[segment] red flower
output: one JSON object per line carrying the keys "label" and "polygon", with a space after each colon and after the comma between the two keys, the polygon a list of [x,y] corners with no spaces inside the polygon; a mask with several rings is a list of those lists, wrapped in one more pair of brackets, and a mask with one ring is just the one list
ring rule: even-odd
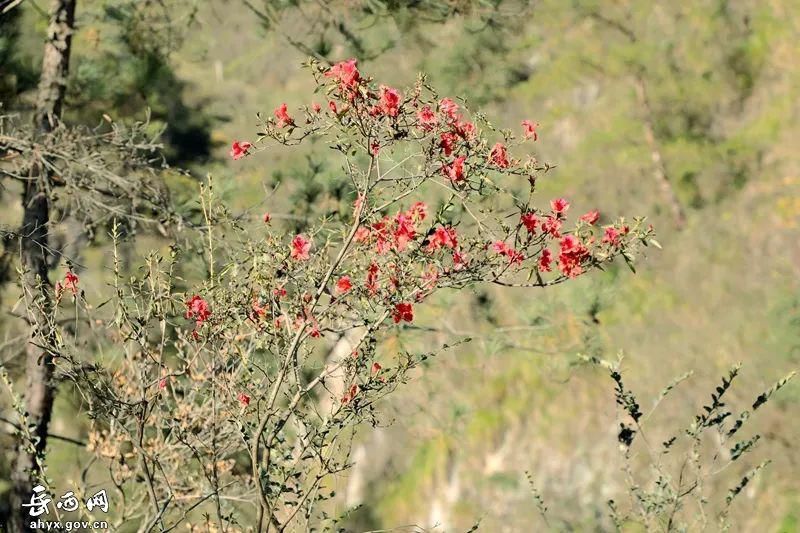
{"label": "red flower", "polygon": [[580,220],[585,222],[590,225],[594,225],[598,221],[600,216],[598,210],[593,210],[586,213],[579,218]]}
{"label": "red flower", "polygon": [[328,106],[331,112],[335,114],[337,114],[337,107],[335,102],[333,101],[329,101],[328,104]]}
{"label": "red flower", "polygon": [[73,295],[77,295],[78,287],[79,277],[70,270],[66,274],[64,280],[63,288],[71,291]]}
{"label": "red flower", "polygon": [[459,156],[454,159],[452,164],[448,166],[444,165],[442,169],[444,173],[452,182],[457,183],[464,179],[464,163],[467,157],[463,156]]}
{"label": "red flower", "polygon": [[167,382],[167,378],[161,378],[159,381],[158,385],[159,389],[163,389],[166,388]]}
{"label": "red flower", "polygon": [[350,277],[346,275],[344,275],[337,280],[335,288],[335,292],[340,295],[349,292],[352,288],[352,283]]}
{"label": "red flower", "polygon": [[413,311],[412,304],[410,303],[401,302],[396,304],[392,316],[393,320],[396,324],[402,321],[411,322],[413,321]]}
{"label": "red flower", "polygon": [[395,216],[395,229],[393,233],[394,242],[394,246],[397,251],[403,251],[406,247],[416,236],[416,231],[413,219],[406,214],[399,214]]}
{"label": "red flower", "polygon": [[307,239],[304,235],[298,234],[293,239],[291,243],[291,258],[298,260],[306,260],[310,258],[309,253],[311,246],[311,241]]}
{"label": "red flower", "polygon": [[428,242],[427,251],[432,252],[441,248],[450,248],[452,249],[457,247],[457,239],[456,230],[452,227],[446,227],[440,226],[435,229]]}
{"label": "red flower", "polygon": [[263,220],[265,224],[269,224],[271,220],[271,214],[269,213],[264,213],[263,218]]}
{"label": "red flower", "polygon": [[281,299],[281,298],[286,296],[287,292],[285,288],[284,287],[280,287],[273,290],[273,296],[277,299]]}
{"label": "red flower", "polygon": [[346,404],[352,401],[355,397],[359,391],[359,387],[357,384],[353,384],[348,391],[341,399],[342,404]]}
{"label": "red flower", "polygon": [[250,403],[250,397],[246,394],[244,392],[240,392],[237,397],[237,398],[239,402],[242,407],[247,407]]}
{"label": "red flower", "polygon": [[560,215],[564,215],[566,213],[570,206],[569,202],[563,198],[558,198],[551,201],[551,207],[554,212]]}
{"label": "red flower", "polygon": [[419,201],[414,203],[410,207],[406,212],[406,216],[410,218],[415,222],[419,222],[423,221],[427,217],[427,213],[428,207],[424,202]]}
{"label": "red flower", "polygon": [[370,150],[373,156],[378,156],[380,149],[380,145],[378,141],[373,141],[370,146]]}
{"label": "red flower", "polygon": [[377,374],[381,371],[382,367],[378,362],[374,362],[371,369],[372,374]]}
{"label": "red flower", "polygon": [[506,242],[502,241],[496,241],[491,245],[492,250],[501,255],[508,257],[510,265],[515,265],[521,264],[524,257],[523,254],[507,244]]}
{"label": "red flower", "polygon": [[339,89],[344,93],[352,100],[355,96],[357,86],[360,80],[360,74],[357,68],[357,62],[354,58],[336,64],[329,69],[325,74],[326,77],[332,78],[339,82]]}
{"label": "red flower", "polygon": [[284,103],[274,109],[274,115],[277,120],[277,127],[282,128],[289,125],[294,125],[294,121],[292,117],[288,114],[287,108],[287,104]]}
{"label": "red flower", "polygon": [[529,120],[523,120],[522,125],[523,129],[525,138],[528,139],[533,138],[534,142],[538,140],[538,135],[536,129],[540,124],[533,122]]}
{"label": "red flower", "polygon": [[439,105],[440,110],[450,119],[454,121],[457,120],[458,116],[457,114],[459,107],[452,99],[448,98],[444,98],[440,100]]}
{"label": "red flower", "polygon": [[252,147],[252,143],[245,141],[233,141],[231,149],[229,153],[231,157],[235,160],[237,160],[245,156],[250,148]]}
{"label": "red flower", "polygon": [[582,263],[589,255],[588,250],[578,238],[573,235],[565,235],[560,241],[559,264],[559,268],[563,274],[571,278],[576,277],[582,273]]}
{"label": "red flower", "polygon": [[371,295],[375,295],[379,291],[378,280],[379,266],[374,262],[370,264],[368,269],[366,281],[366,286]]}
{"label": "red flower", "polygon": [[561,220],[549,214],[542,223],[541,227],[543,232],[555,238],[560,237],[560,231],[562,224]]}
{"label": "red flower", "polygon": [[548,249],[544,249],[541,254],[538,261],[538,267],[539,271],[546,272],[551,272],[552,252]]}
{"label": "red flower", "polygon": [[387,86],[381,85],[380,88],[380,101],[381,109],[387,116],[396,117],[399,111],[400,95],[397,90]]}
{"label": "red flower", "polygon": [[435,114],[430,107],[431,106],[426,105],[420,109],[417,113],[418,126],[425,131],[430,131],[438,124],[438,120]]}
{"label": "red flower", "polygon": [[319,113],[321,111],[321,107],[319,103],[315,102],[313,102],[312,105],[312,109],[315,113]]}
{"label": "red flower", "polygon": [[500,168],[507,168],[511,165],[507,157],[507,151],[506,147],[502,143],[498,142],[493,147],[490,153],[490,162]]}
{"label": "red flower", "polygon": [[364,242],[368,240],[370,236],[370,232],[368,228],[361,226],[356,231],[354,237],[354,241],[358,243]]}
{"label": "red flower", "polygon": [[452,259],[453,259],[453,270],[458,271],[463,270],[467,265],[467,259],[465,255],[460,251],[454,251]]}
{"label": "red flower", "polygon": [[536,227],[539,222],[537,215],[533,212],[528,212],[523,214],[521,218],[521,222],[525,227],[530,234],[536,233],[535,232]]}
{"label": "red flower", "polygon": [[440,141],[439,145],[442,150],[446,156],[451,155],[455,148],[455,144],[457,140],[457,135],[451,132],[445,132],[440,135]]}
{"label": "red flower", "polygon": [[605,228],[604,236],[602,240],[603,243],[607,243],[617,248],[620,244],[620,232],[612,226],[610,226]]}
{"label": "red flower", "polygon": [[466,140],[466,139],[470,139],[475,137],[477,133],[477,130],[475,126],[472,122],[466,121],[462,122],[460,121],[456,124],[455,129],[457,134]]}
{"label": "red flower", "polygon": [[266,314],[267,310],[264,306],[263,307],[258,299],[254,299],[252,303],[252,312],[251,317],[254,321],[258,318],[262,317]]}
{"label": "red flower", "polygon": [[194,319],[196,322],[196,326],[201,326],[205,321],[209,319],[212,314],[208,303],[198,295],[194,295],[191,299],[186,302],[187,310],[185,314],[185,318],[190,319]]}

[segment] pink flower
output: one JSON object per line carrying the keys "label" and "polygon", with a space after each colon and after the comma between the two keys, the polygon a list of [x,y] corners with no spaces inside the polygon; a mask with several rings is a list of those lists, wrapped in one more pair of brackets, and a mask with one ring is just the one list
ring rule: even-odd
{"label": "pink flower", "polygon": [[286,297],[287,293],[286,289],[283,287],[279,287],[273,290],[273,295],[276,299],[280,300],[281,298]]}
{"label": "pink flower", "polygon": [[194,295],[191,299],[186,302],[187,309],[185,314],[185,318],[190,319],[195,319],[197,328],[198,327],[202,326],[205,321],[209,319],[212,313],[211,312],[209,304],[203,298],[198,295]]}
{"label": "pink flower", "polygon": [[380,151],[380,145],[378,141],[373,141],[370,146],[370,150],[373,156],[378,156],[378,155]]}
{"label": "pink flower", "polygon": [[369,266],[365,285],[371,295],[375,295],[378,291],[378,278],[379,268],[377,264],[373,262]]}
{"label": "pink flower", "polygon": [[498,142],[493,147],[490,153],[490,162],[496,166],[500,168],[507,168],[511,165],[507,157],[507,151],[506,147],[502,143]]}
{"label": "pink flower", "polygon": [[311,246],[311,241],[307,239],[304,235],[298,233],[291,242],[291,258],[298,260],[306,260],[310,258],[309,253]]}
{"label": "pink flower", "polygon": [[277,127],[282,128],[289,125],[294,125],[294,121],[292,117],[288,114],[287,108],[287,104],[284,103],[274,109],[274,115],[277,120]]}
{"label": "pink flower", "polygon": [[536,129],[540,124],[533,122],[529,120],[523,120],[522,125],[523,129],[525,138],[528,139],[533,138],[534,142],[538,140],[538,135]]}
{"label": "pink flower", "polygon": [[411,205],[409,209],[406,211],[406,215],[410,218],[415,222],[419,222],[424,221],[427,216],[427,212],[428,208],[425,202],[418,201]]}
{"label": "pink flower", "polygon": [[333,101],[329,101],[328,104],[328,106],[330,110],[333,114],[337,114],[337,107],[335,102]]}
{"label": "pink flower", "polygon": [[521,218],[521,222],[525,227],[530,234],[536,233],[535,232],[536,227],[539,222],[538,218],[534,212],[528,212],[523,214]]}
{"label": "pink flower", "polygon": [[459,156],[454,159],[451,165],[444,165],[442,169],[444,173],[452,182],[457,183],[464,180],[464,163],[467,157],[463,156]]}
{"label": "pink flower", "polygon": [[350,277],[345,275],[338,279],[335,286],[335,290],[336,294],[340,295],[345,294],[352,289],[352,283]]}
{"label": "pink flower", "polygon": [[398,323],[402,321],[411,322],[413,321],[413,311],[412,304],[403,302],[395,305],[392,316],[394,322]]}
{"label": "pink flower", "polygon": [[466,268],[468,261],[465,254],[463,252],[456,250],[458,251],[454,251],[452,258],[453,262],[453,270],[460,271]]}
{"label": "pink flower", "polygon": [[373,375],[377,374],[381,371],[382,367],[378,362],[374,362],[371,368],[371,372]]}
{"label": "pink flower", "polygon": [[589,256],[588,250],[578,238],[573,235],[566,235],[560,240],[559,264],[559,268],[563,274],[571,278],[576,277],[582,273],[582,264]]}
{"label": "pink flower", "polygon": [[359,391],[359,386],[356,384],[352,384],[347,393],[343,396],[341,401],[343,405],[349,403],[356,398],[355,397]]}
{"label": "pink flower", "polygon": [[368,240],[370,236],[370,232],[368,228],[361,226],[356,231],[354,237],[354,241],[358,243],[364,242]]}
{"label": "pink flower", "polygon": [[263,221],[265,224],[269,224],[271,222],[271,218],[272,218],[270,213],[264,213],[263,217]]}
{"label": "pink flower", "polygon": [[422,130],[426,131],[430,131],[438,124],[438,120],[433,110],[427,105],[420,109],[417,113],[417,117],[418,125]]}
{"label": "pink flower", "polygon": [[249,406],[250,402],[250,396],[249,396],[243,392],[240,392],[237,397],[237,398],[239,402],[242,407],[246,407]]}
{"label": "pink flower", "polygon": [[63,289],[70,290],[73,295],[77,295],[78,287],[79,277],[70,270],[66,274],[64,280]]}
{"label": "pink flower", "polygon": [[601,242],[609,244],[612,246],[617,247],[620,245],[620,233],[617,229],[612,226],[609,226],[605,228],[604,236]]}
{"label": "pink flower", "polygon": [[313,102],[312,105],[312,109],[315,113],[319,113],[321,111],[321,107],[319,103],[315,102]]}
{"label": "pink flower", "polygon": [[452,99],[448,98],[442,98],[439,103],[439,109],[451,120],[457,120],[458,116],[457,114],[459,107]]}
{"label": "pink flower", "polygon": [[551,201],[551,207],[554,212],[560,215],[564,215],[568,210],[570,206],[569,202],[563,198],[558,198]]}
{"label": "pink flower", "polygon": [[439,146],[443,151],[446,156],[451,155],[455,148],[455,144],[457,140],[457,135],[451,132],[445,132],[440,135],[440,141]]}
{"label": "pink flower", "polygon": [[326,77],[332,78],[339,82],[340,90],[344,93],[348,94],[351,99],[355,97],[355,91],[360,79],[360,74],[357,68],[357,61],[353,58],[336,64],[329,69],[325,74]]}
{"label": "pink flower", "polygon": [[233,141],[231,149],[229,153],[231,157],[235,160],[237,160],[245,156],[248,152],[248,151],[252,146],[251,142],[243,141]]}
{"label": "pink flower", "polygon": [[426,248],[428,252],[432,252],[442,248],[447,248],[454,249],[458,246],[456,231],[453,227],[438,226],[434,231],[432,235],[430,236],[427,248]]}
{"label": "pink flower", "polygon": [[510,265],[517,265],[521,264],[524,257],[522,253],[518,251],[503,241],[495,241],[491,246],[492,250],[500,255],[508,257]]}
{"label": "pink flower", "polygon": [[397,90],[387,86],[381,85],[380,88],[380,103],[381,109],[387,116],[396,117],[399,111],[400,95]]}
{"label": "pink flower", "polygon": [[551,272],[552,252],[548,249],[544,249],[541,254],[538,261],[538,267],[539,271],[546,272]]}
{"label": "pink flower", "polygon": [[562,225],[562,221],[553,215],[550,215],[545,218],[541,225],[541,228],[544,233],[556,238],[560,237],[560,230]]}
{"label": "pink flower", "polygon": [[457,134],[466,140],[467,139],[471,139],[475,137],[477,133],[477,130],[475,126],[472,122],[466,121],[462,122],[460,121],[456,124],[455,129]]}
{"label": "pink flower", "polygon": [[585,222],[590,225],[594,225],[599,219],[600,215],[598,210],[593,210],[586,213],[579,218],[580,220]]}
{"label": "pink flower", "polygon": [[158,383],[159,390],[160,389],[165,389],[167,385],[167,378],[161,378]]}

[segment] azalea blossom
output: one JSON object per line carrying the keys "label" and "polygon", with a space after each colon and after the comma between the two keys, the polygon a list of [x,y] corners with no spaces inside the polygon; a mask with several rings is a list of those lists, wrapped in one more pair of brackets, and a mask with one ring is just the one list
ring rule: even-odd
{"label": "azalea blossom", "polygon": [[490,162],[496,166],[500,168],[508,168],[510,165],[507,155],[507,150],[504,144],[497,142],[493,147],[490,153]]}
{"label": "azalea blossom", "polygon": [[378,362],[374,362],[371,368],[371,372],[373,375],[377,374],[381,371],[382,367]]}
{"label": "azalea blossom", "polygon": [[335,286],[335,290],[336,294],[340,295],[345,294],[352,289],[352,283],[350,278],[347,274],[338,279]]}
{"label": "azalea blossom", "polygon": [[558,260],[559,264],[559,268],[563,274],[571,278],[578,277],[583,271],[582,264],[589,256],[589,251],[579,239],[573,235],[565,235],[560,242],[560,250]]}
{"label": "azalea blossom", "polygon": [[457,241],[456,228],[450,227],[438,226],[430,237],[426,250],[432,252],[442,248],[456,248],[458,244]]}
{"label": "azalea blossom", "polygon": [[319,113],[321,111],[321,107],[319,103],[315,102],[313,102],[312,105],[312,109],[315,113]]}
{"label": "azalea blossom", "polygon": [[467,157],[463,156],[459,156],[454,159],[451,165],[444,165],[442,169],[444,173],[452,182],[456,183],[460,182],[464,180],[464,163]]}
{"label": "azalea blossom", "polygon": [[240,392],[237,397],[237,398],[239,402],[242,407],[246,407],[249,406],[250,402],[250,396],[249,396],[243,392]]}
{"label": "azalea blossom", "polygon": [[402,302],[396,304],[393,311],[392,318],[395,323],[400,323],[401,321],[412,322],[414,317],[413,316],[413,309],[411,303]]}
{"label": "azalea blossom", "polygon": [[310,256],[309,253],[311,246],[311,241],[301,234],[297,234],[291,242],[291,258],[300,261],[308,260]]}
{"label": "azalea blossom", "polygon": [[612,226],[609,226],[605,228],[604,236],[601,242],[617,247],[620,245],[620,233],[617,229]]}
{"label": "azalea blossom", "polygon": [[541,253],[537,263],[539,271],[544,272],[551,272],[552,256],[552,252],[548,249],[544,249]]}
{"label": "azalea blossom", "polygon": [[368,268],[365,286],[367,288],[371,295],[375,295],[379,291],[378,280],[379,266],[373,262]]}
{"label": "azalea blossom", "polygon": [[185,315],[185,318],[190,319],[195,319],[197,328],[198,327],[202,326],[204,322],[208,320],[212,315],[208,302],[198,295],[195,295],[185,303],[187,308]]}
{"label": "azalea blossom", "polygon": [[245,156],[250,148],[252,147],[252,143],[245,141],[233,141],[231,149],[229,153],[231,157],[235,160],[237,160]]}
{"label": "azalea blossom", "polygon": [[559,198],[551,200],[551,207],[554,212],[560,215],[564,215],[568,210],[570,206],[569,202],[563,198]]}
{"label": "azalea blossom", "polygon": [[533,212],[526,212],[521,217],[521,222],[525,227],[530,234],[534,234],[536,227],[539,222],[537,215]]}
{"label": "azalea blossom", "polygon": [[399,111],[400,95],[397,90],[387,86],[382,85],[380,88],[380,103],[381,111],[387,115],[392,117],[396,117]]}
{"label": "azalea blossom", "polygon": [[541,226],[542,231],[552,237],[556,238],[560,237],[560,230],[562,225],[562,221],[556,217],[552,215],[548,215],[542,223]]}
{"label": "azalea blossom", "polygon": [[294,125],[294,121],[292,117],[288,114],[287,108],[287,104],[284,103],[274,109],[274,115],[277,120],[277,127],[282,128],[290,125]]}
{"label": "azalea blossom", "polygon": [[424,105],[417,113],[417,123],[420,128],[425,131],[429,131],[433,129],[438,123],[438,119],[433,111],[429,105]]}
{"label": "azalea blossom", "polygon": [[268,213],[264,213],[263,217],[263,221],[265,224],[269,224],[270,223],[272,218],[271,214],[267,212]]}
{"label": "azalea blossom", "polygon": [[580,220],[585,222],[590,225],[594,225],[599,219],[600,215],[598,210],[592,210],[579,217]]}
{"label": "azalea blossom", "polygon": [[351,100],[355,98],[356,88],[361,78],[357,66],[357,59],[350,59],[333,65],[325,74],[326,77],[331,78],[339,82],[339,87],[342,93],[348,96]]}
{"label": "azalea blossom", "polygon": [[448,98],[442,98],[439,103],[439,109],[451,120],[457,120],[458,116],[457,114],[459,107],[452,99]]}
{"label": "azalea blossom", "polygon": [[534,142],[538,140],[538,135],[536,129],[539,125],[538,123],[527,120],[523,120],[522,125],[525,138],[528,139],[532,138]]}

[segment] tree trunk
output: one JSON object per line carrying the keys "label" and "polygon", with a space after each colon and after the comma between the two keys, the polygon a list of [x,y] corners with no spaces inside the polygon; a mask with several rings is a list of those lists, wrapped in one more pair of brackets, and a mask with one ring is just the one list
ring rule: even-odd
{"label": "tree trunk", "polygon": [[655,135],[651,106],[644,81],[641,76],[637,75],[634,81],[638,101],[643,113],[644,129],[645,140],[650,151],[654,169],[654,176],[666,203],[669,207],[676,228],[680,230],[684,227],[686,220],[683,208],[669,180],[664,162]]}
{"label": "tree trunk", "polygon": [[[30,501],[34,481],[41,477],[41,465],[46,447],[55,389],[53,355],[43,351],[31,342],[27,346],[25,403],[32,440],[22,439],[18,446],[13,474],[12,513],[12,531],[30,531],[29,524],[32,518],[21,504]],[[20,232],[20,245],[24,290],[27,294],[28,312],[31,328],[31,339],[46,339],[54,334],[48,319],[53,305],[53,294],[48,272],[49,222],[50,209],[48,192],[50,175],[44,165],[34,164],[23,194],[23,220]],[[45,137],[57,126],[63,106],[69,63],[76,0],[52,0],[51,17],[47,33],[36,110],[34,119],[39,137]]]}

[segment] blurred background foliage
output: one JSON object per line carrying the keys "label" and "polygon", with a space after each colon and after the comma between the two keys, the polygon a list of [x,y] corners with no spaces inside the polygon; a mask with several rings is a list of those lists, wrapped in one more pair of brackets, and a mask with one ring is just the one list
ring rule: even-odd
{"label": "blurred background foliage", "polygon": [[[92,125],[105,113],[117,119],[138,119],[150,110],[153,129],[164,128],[163,140],[169,163],[190,173],[166,173],[177,203],[188,212],[196,208],[196,182],[210,173],[233,211],[244,213],[256,232],[263,211],[293,233],[318,216],[336,216],[349,210],[346,185],[323,145],[290,152],[276,149],[234,163],[226,157],[230,140],[254,138],[257,112],[267,113],[284,100],[292,107],[310,104],[312,81],[299,64],[310,55],[331,61],[358,56],[362,70],[393,86],[409,86],[421,70],[444,95],[461,96],[474,107],[486,110],[499,127],[518,128],[522,118],[539,121],[541,139],[530,149],[540,159],[558,166],[540,182],[538,202],[565,195],[579,212],[600,206],[604,218],[623,213],[650,216],[664,250],[653,250],[632,275],[623,267],[545,291],[482,289],[447,293],[421,308],[417,326],[386,342],[385,350],[413,349],[470,336],[472,342],[442,355],[385,406],[384,426],[365,429],[355,452],[356,468],[340,481],[338,512],[357,505],[347,520],[353,531],[415,523],[463,532],[477,522],[488,531],[532,531],[542,526],[524,472],[530,470],[559,530],[598,530],[608,528],[606,502],[622,488],[612,388],[603,372],[576,364],[578,353],[610,358],[624,352],[630,388],[651,398],[673,378],[693,369],[695,375],[658,418],[665,434],[688,424],[712,383],[735,361],[745,362],[739,402],[800,364],[800,320],[798,224],[800,220],[800,63],[800,13],[792,0],[705,0],[655,3],[632,0],[421,0],[417,1],[183,0],[80,0],[66,119]],[[800,514],[798,387],[792,384],[754,424],[766,438],[743,469],[769,456],[774,461],[749,488],[732,515],[739,531],[798,531]],[[37,78],[45,20],[42,2],[29,0],[0,18],[0,94],[5,112],[28,110]],[[52,431],[85,439],[86,421],[74,418],[81,405],[77,395],[60,394]],[[88,294],[104,292],[108,249],[102,243],[81,253],[88,274],[80,280]],[[80,449],[53,440],[49,468],[65,483],[79,475]],[[11,315],[14,297],[4,298],[2,361],[12,367],[21,353],[11,341],[22,331]],[[685,227],[678,230],[652,154],[656,151],[673,198],[686,215]],[[3,224],[18,224],[17,199],[3,193]],[[165,244],[160,237],[142,236],[134,246],[141,251]],[[717,489],[726,490],[742,473],[736,470]],[[203,270],[186,265],[187,277]]]}

